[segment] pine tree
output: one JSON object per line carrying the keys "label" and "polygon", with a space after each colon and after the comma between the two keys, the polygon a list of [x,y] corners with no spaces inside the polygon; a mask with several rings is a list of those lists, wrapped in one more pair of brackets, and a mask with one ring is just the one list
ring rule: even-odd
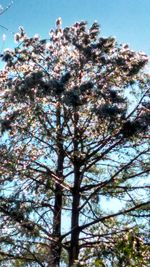
{"label": "pine tree", "polygon": [[[140,256],[141,266],[145,266],[148,257],[147,246],[149,241],[146,234],[149,204],[148,194],[149,154],[150,150],[148,133],[150,118],[149,85],[149,76],[144,71],[144,66],[148,63],[148,58],[144,53],[132,51],[126,44],[118,44],[113,37],[102,38],[100,34],[100,28],[96,21],[88,30],[87,23],[83,21],[75,23],[72,27],[61,28],[61,19],[57,19],[55,30],[50,30],[50,38],[42,40],[37,34],[30,39],[21,26],[14,38],[18,44],[15,49],[5,51],[1,56],[5,64],[4,70],[0,72],[1,90],[1,128],[2,138],[0,149],[1,153],[0,206],[0,221],[1,237],[0,262],[7,262],[7,266],[49,266],[53,267],[64,266],[97,266],[136,266]],[[116,208],[106,209],[106,199],[116,200]]]}

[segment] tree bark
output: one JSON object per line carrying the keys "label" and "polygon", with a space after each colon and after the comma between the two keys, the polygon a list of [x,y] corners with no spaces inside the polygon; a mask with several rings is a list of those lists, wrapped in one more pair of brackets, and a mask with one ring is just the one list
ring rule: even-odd
{"label": "tree bark", "polygon": [[[58,267],[60,266],[61,252],[62,249],[61,244],[61,221],[62,207],[62,203],[63,193],[62,188],[60,184],[56,183],[55,188],[55,198],[54,209],[53,228],[53,237],[55,241],[52,245],[52,262],[50,266],[53,267]],[[64,160],[63,141],[62,136],[61,117],[61,111],[60,107],[58,107],[56,113],[57,126],[58,130],[57,135],[57,167],[56,174],[59,178],[59,179],[63,181],[63,166]]]}
{"label": "tree bark", "polygon": [[77,259],[78,261],[79,249],[79,208],[80,198],[79,193],[78,178],[80,177],[76,177],[76,182],[73,191],[73,196],[72,211],[71,228],[72,231],[71,236],[71,241],[69,253],[69,267],[72,267]]}
{"label": "tree bark", "polygon": [[78,159],[78,142],[79,144],[78,135],[78,126],[77,128],[78,120],[78,114],[79,113],[75,112],[74,117],[74,138],[73,142],[74,148],[74,185],[72,191],[72,207],[71,230],[71,239],[69,253],[69,267],[72,267],[78,259],[79,253],[79,213],[80,195],[80,165]]}

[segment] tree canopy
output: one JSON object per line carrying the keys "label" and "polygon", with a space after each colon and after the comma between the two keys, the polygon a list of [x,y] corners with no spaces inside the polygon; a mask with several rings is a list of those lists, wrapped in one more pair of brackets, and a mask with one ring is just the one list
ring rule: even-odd
{"label": "tree canopy", "polygon": [[[89,29],[86,22],[82,21],[63,29],[61,25],[61,19],[57,19],[55,30],[51,30],[47,39],[41,39],[37,34],[30,39],[21,26],[15,37],[17,44],[15,48],[5,50],[1,56],[6,65],[0,73],[1,91],[0,90],[1,128],[0,161],[1,167],[0,192],[0,261],[8,266],[50,266],[54,267],[63,266],[126,266],[147,266],[148,260],[148,244],[149,194],[148,176],[150,171],[149,158],[150,151],[148,134],[150,118],[149,85],[149,75],[145,73],[144,68],[148,61],[148,57],[144,53],[131,50],[127,44],[120,44],[112,37],[103,38],[100,33],[100,27],[96,21]],[[110,208],[106,208],[106,203],[109,199]],[[115,202],[116,208],[112,207]]]}

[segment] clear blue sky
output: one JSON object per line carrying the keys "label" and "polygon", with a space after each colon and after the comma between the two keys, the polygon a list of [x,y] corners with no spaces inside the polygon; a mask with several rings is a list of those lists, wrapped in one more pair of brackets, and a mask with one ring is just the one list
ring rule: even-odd
{"label": "clear blue sky", "polygon": [[[30,36],[38,32],[42,37],[46,37],[50,28],[54,27],[56,18],[61,17],[63,18],[63,27],[72,25],[75,21],[86,20],[91,24],[95,19],[101,24],[102,30],[102,35],[106,36],[110,35],[115,36],[119,42],[128,43],[133,49],[143,51],[150,55],[150,0],[14,0],[14,4],[12,6],[7,12],[0,16],[0,24],[7,27],[10,31],[17,32],[18,26],[22,25]],[[7,40],[5,46],[5,48],[12,45],[13,39],[10,33],[1,29],[0,30],[0,37],[3,33],[7,33]],[[0,4],[4,7],[8,5],[10,0],[0,0]]]}

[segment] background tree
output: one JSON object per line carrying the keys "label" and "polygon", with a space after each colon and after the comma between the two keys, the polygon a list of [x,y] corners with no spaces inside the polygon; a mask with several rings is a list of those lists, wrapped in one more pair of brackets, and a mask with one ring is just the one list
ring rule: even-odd
{"label": "background tree", "polygon": [[[1,262],[6,262],[12,266],[60,266],[64,261],[65,266],[110,266],[137,266],[138,261],[145,267],[148,260],[148,239],[146,235],[147,231],[149,214],[148,184],[149,162],[149,141],[148,130],[150,118],[149,89],[149,77],[142,71],[149,58],[143,53],[135,52],[129,49],[128,45],[119,45],[113,37],[104,38],[99,35],[100,27],[95,21],[88,30],[86,22],[75,23],[72,27],[62,29],[60,18],[56,22],[56,30],[51,30],[49,39],[42,40],[37,35],[29,39],[21,26],[14,39],[19,43],[15,50],[5,50],[1,59],[7,63],[0,76],[1,84],[1,130],[2,134],[1,149],[1,193],[0,197],[1,229]],[[115,212],[105,208],[106,198],[118,200]]]}

